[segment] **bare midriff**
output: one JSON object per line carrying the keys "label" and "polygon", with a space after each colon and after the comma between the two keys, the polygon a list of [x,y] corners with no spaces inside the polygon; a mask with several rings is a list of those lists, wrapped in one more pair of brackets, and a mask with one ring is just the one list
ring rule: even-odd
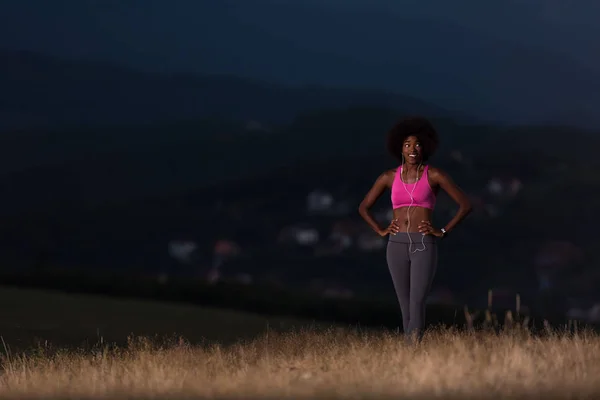
{"label": "bare midriff", "polygon": [[432,215],[432,210],[426,208],[414,206],[409,207],[408,206],[404,207],[400,207],[393,210],[394,219],[396,219],[400,227],[400,232],[407,232],[407,227],[409,232],[419,232],[418,228],[422,221],[431,221]]}

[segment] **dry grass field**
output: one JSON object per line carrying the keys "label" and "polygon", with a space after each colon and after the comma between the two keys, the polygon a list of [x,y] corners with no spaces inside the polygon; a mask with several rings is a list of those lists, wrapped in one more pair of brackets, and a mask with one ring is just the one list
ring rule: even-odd
{"label": "dry grass field", "polygon": [[[266,324],[258,316],[227,314],[219,319],[216,311],[190,309],[170,318],[180,318],[181,331],[190,333],[189,318],[195,315],[198,331],[215,317],[213,329],[203,329],[211,336],[221,329],[231,339],[218,345],[214,340],[187,340],[174,337],[168,342],[145,338],[151,331],[140,330],[143,336],[130,336],[126,346],[113,346],[102,337],[103,343],[93,346],[63,348],[44,342],[23,352],[9,351],[10,342],[4,350],[0,380],[0,398],[43,399],[151,399],[240,399],[257,398],[280,399],[384,399],[433,398],[453,399],[490,398],[600,398],[600,337],[588,332],[579,332],[575,335],[559,334],[534,337],[524,329],[503,333],[465,333],[449,330],[431,330],[420,345],[407,347],[397,334],[336,327],[302,327],[302,322],[284,321],[272,323],[286,329],[265,330]],[[0,301],[2,296],[63,299],[63,303],[39,304],[39,308],[49,310],[62,304],[62,312],[55,311],[54,316],[75,313],[74,308],[83,316],[95,304],[98,323],[106,324],[103,329],[117,335],[109,319],[112,307],[119,323],[135,322],[135,310],[144,315],[144,306],[153,309],[156,320],[164,324],[159,334],[171,332],[167,316],[180,306],[140,304],[124,301],[77,297],[78,301],[66,301],[70,296],[21,291],[0,290]],[[73,318],[73,331],[85,329]],[[2,319],[0,333],[7,331],[6,320]],[[94,320],[91,315],[82,325],[87,326]],[[102,302],[108,310],[100,312]]]}

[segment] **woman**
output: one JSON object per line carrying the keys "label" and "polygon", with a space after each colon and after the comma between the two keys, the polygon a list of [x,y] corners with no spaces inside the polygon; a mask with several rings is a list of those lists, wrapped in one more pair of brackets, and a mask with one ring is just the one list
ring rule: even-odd
{"label": "woman", "polygon": [[[389,131],[387,141],[388,150],[401,162],[400,167],[383,172],[377,179],[359,206],[359,213],[368,224],[381,236],[389,235],[387,250],[387,262],[398,299],[402,315],[404,332],[409,340],[415,335],[420,341],[424,332],[425,312],[425,304],[437,266],[437,240],[449,235],[455,228],[471,211],[470,200],[445,172],[428,164],[428,160],[436,151],[438,144],[438,135],[431,123],[425,118],[415,117],[401,120]],[[444,226],[440,229],[432,223],[432,215],[436,202],[436,197],[441,187],[459,206],[458,213]],[[393,219],[387,227],[381,228],[368,211],[386,189],[390,189],[393,209]]]}

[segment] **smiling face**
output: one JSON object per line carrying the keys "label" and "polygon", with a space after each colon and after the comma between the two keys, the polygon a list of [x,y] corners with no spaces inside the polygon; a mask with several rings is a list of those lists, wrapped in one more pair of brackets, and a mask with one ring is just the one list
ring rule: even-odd
{"label": "smiling face", "polygon": [[419,165],[422,161],[422,146],[417,137],[413,136],[408,136],[405,140],[403,144],[403,154],[405,163],[413,165]]}

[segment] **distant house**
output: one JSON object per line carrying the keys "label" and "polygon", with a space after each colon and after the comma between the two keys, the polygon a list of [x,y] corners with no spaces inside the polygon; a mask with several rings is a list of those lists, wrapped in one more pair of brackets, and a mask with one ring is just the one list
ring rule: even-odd
{"label": "distant house", "polygon": [[520,179],[516,178],[514,178],[510,180],[508,187],[508,191],[511,196],[515,196],[519,193],[523,186],[523,184]]}
{"label": "distant house", "polygon": [[307,212],[310,214],[321,213],[329,211],[333,208],[334,204],[334,199],[331,193],[325,191],[319,190],[314,190],[308,194],[307,199]]}
{"label": "distant house", "polygon": [[198,245],[194,241],[188,240],[173,240],[168,243],[168,252],[170,256],[179,262],[183,264],[192,264],[192,256],[194,252],[198,249]]}
{"label": "distant house", "polygon": [[278,241],[281,243],[291,243],[303,246],[308,246],[313,245],[319,242],[320,236],[319,231],[315,228],[309,225],[305,224],[297,224],[299,225],[294,225],[283,228],[279,234]]}
{"label": "distant house", "polygon": [[489,180],[486,188],[489,193],[495,196],[503,196],[514,197],[519,193],[523,186],[521,180],[515,177],[510,178],[506,179],[496,177]]}
{"label": "distant house", "polygon": [[221,258],[226,258],[235,256],[239,254],[241,250],[239,246],[236,242],[229,240],[221,239],[216,242],[213,251],[213,255]]}
{"label": "distant house", "polygon": [[297,229],[295,232],[295,238],[297,243],[301,245],[311,245],[317,243],[319,240],[319,233],[317,229],[311,228],[304,229]]}
{"label": "distant house", "polygon": [[241,250],[238,244],[231,240],[221,239],[216,242],[213,250],[213,254],[212,265],[210,270],[207,276],[208,281],[212,283],[216,282],[220,279],[222,274],[221,269],[223,265],[227,260],[232,258],[240,254]]}
{"label": "distant house", "polygon": [[487,185],[487,189],[490,194],[495,195],[499,195],[503,193],[504,189],[504,187],[502,181],[498,178],[494,178],[490,180],[489,180]]}

